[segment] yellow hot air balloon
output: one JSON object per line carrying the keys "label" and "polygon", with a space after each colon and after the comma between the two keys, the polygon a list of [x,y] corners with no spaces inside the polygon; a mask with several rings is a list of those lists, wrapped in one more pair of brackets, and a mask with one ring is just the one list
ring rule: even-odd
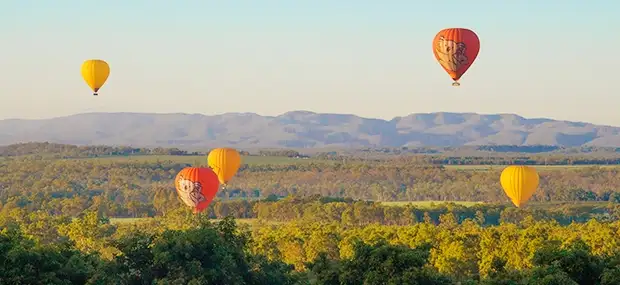
{"label": "yellow hot air balloon", "polygon": [[109,76],[110,72],[109,65],[105,61],[97,59],[90,59],[92,60],[87,60],[82,64],[81,71],[82,76],[88,85],[93,91],[93,95],[98,96],[98,91],[105,83]]}
{"label": "yellow hot air balloon", "polygon": [[211,150],[208,156],[208,164],[213,170],[217,175],[221,184],[226,185],[226,183],[232,179],[232,178],[237,172],[241,164],[241,157],[239,153],[234,149],[230,148],[219,148]]}
{"label": "yellow hot air balloon", "polygon": [[509,166],[504,169],[500,177],[500,182],[502,187],[507,195],[517,207],[519,207],[530,199],[536,190],[539,184],[539,176],[535,168],[527,166]]}

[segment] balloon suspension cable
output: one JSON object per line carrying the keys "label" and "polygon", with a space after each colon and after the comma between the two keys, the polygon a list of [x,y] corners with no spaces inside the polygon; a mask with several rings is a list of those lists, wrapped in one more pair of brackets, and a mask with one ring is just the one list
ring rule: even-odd
{"label": "balloon suspension cable", "polygon": [[460,86],[460,83],[456,81],[452,83],[452,86]]}

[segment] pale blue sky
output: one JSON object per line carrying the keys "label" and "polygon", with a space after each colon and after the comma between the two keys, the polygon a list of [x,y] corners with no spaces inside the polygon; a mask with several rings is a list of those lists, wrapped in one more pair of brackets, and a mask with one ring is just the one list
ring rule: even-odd
{"label": "pale blue sky", "polygon": [[[448,111],[452,112],[515,113],[528,117],[544,117],[620,125],[618,78],[620,55],[616,50],[620,42],[620,1],[607,0],[484,1],[350,0],[255,0],[176,0],[112,0],[104,1],[58,0],[52,1],[6,0],[0,2],[0,73],[0,118],[44,118],[96,111],[153,112],[174,112],[216,114],[228,112],[253,112],[265,115],[276,115],[292,110],[354,114],[387,119],[416,112]],[[433,58],[431,42],[437,31],[449,27],[472,28],[481,38],[481,51],[475,63],[463,77],[459,88],[452,87],[450,78]],[[102,58],[111,65],[111,76],[98,97],[93,97],[79,73],[81,63],[88,58]]]}

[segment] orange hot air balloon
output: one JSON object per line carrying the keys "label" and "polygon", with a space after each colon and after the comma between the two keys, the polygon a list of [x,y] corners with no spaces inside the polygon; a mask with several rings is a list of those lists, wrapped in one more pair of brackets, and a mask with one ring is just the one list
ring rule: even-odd
{"label": "orange hot air balloon", "polygon": [[458,81],[474,62],[479,52],[480,46],[480,42],[478,36],[471,30],[463,28],[448,28],[440,31],[435,37],[433,41],[433,52],[437,60],[454,81],[453,86],[460,86]]}
{"label": "orange hot air balloon", "polygon": [[177,192],[182,201],[188,206],[194,209],[194,213],[198,213],[204,211],[212,201],[219,189],[219,181],[217,175],[209,168],[188,167],[181,170],[177,175],[175,179],[175,184]]}

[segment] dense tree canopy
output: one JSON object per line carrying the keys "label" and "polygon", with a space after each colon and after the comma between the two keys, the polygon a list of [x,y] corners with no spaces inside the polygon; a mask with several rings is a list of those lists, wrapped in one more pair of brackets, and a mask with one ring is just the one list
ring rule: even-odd
{"label": "dense tree canopy", "polygon": [[[215,223],[208,222],[206,215],[194,216],[181,207],[164,217],[134,224],[128,223],[114,225],[94,212],[87,212],[70,222],[41,216],[27,223],[4,225],[0,237],[0,283],[5,284],[600,284],[611,285],[620,282],[620,223],[603,223],[593,220],[584,224],[560,225],[555,222],[543,221],[536,222],[530,217],[519,223],[504,223],[499,226],[484,227],[469,219],[458,225],[451,214],[443,215],[438,225],[424,222],[408,226],[371,225],[350,227],[337,223],[295,221],[284,224],[254,224],[251,229],[246,225],[237,226],[231,218]],[[52,232],[39,232],[33,223],[58,230]]]}

